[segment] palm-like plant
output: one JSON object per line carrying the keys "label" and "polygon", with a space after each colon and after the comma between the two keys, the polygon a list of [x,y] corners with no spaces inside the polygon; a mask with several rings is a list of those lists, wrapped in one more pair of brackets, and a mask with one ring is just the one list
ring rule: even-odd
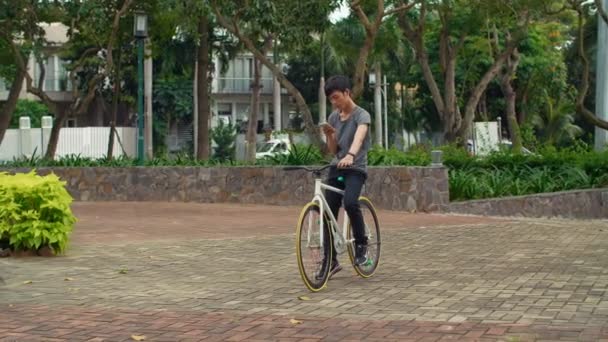
{"label": "palm-like plant", "polygon": [[550,97],[547,91],[545,91],[545,99],[546,103],[545,110],[541,111],[531,118],[532,122],[536,129],[539,140],[549,145],[562,145],[571,141],[584,132],[580,127],[574,124],[575,118],[575,102],[567,96],[563,96],[555,99]]}

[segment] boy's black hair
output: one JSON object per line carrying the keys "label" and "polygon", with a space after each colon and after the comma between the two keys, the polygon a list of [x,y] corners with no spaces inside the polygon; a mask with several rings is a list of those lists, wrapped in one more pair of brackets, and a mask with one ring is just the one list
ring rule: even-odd
{"label": "boy's black hair", "polygon": [[336,75],[329,78],[325,84],[324,91],[326,96],[328,97],[335,91],[339,91],[344,92],[351,89],[351,84],[349,78],[345,76],[341,75]]}

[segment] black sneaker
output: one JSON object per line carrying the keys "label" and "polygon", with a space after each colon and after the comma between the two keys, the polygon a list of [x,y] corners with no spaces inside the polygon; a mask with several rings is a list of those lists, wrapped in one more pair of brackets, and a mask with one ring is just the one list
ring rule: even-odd
{"label": "black sneaker", "polygon": [[[333,275],[342,270],[342,267],[337,260],[333,260],[331,264],[331,268],[329,272],[329,276],[328,279],[332,277]],[[317,274],[316,279],[319,280],[323,277],[322,276],[325,272],[326,263],[323,263],[323,265],[321,269]]]}
{"label": "black sneaker", "polygon": [[367,261],[367,245],[365,244],[357,244],[355,249],[355,253],[354,264],[358,266],[364,265]]}
{"label": "black sneaker", "polygon": [[342,266],[339,264],[337,260],[332,263],[332,268],[330,269],[329,278],[330,278],[335,274],[342,270]]}

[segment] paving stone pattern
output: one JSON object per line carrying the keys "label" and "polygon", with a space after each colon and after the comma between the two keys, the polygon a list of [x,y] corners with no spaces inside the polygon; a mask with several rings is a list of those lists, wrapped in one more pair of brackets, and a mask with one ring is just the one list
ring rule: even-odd
{"label": "paving stone pattern", "polygon": [[[200,234],[184,234],[161,240],[151,237],[134,240],[77,239],[65,257],[0,258],[0,276],[5,280],[0,286],[0,341],[109,341],[132,340],[134,336],[146,336],[146,341],[206,340],[289,341],[311,340],[420,341],[531,341],[535,340],[608,341],[608,222],[597,221],[542,220],[538,219],[480,220],[462,224],[462,218],[445,216],[434,225],[414,226],[406,223],[412,217],[381,212],[380,218],[391,217],[391,224],[383,233],[382,258],[378,274],[369,280],[358,278],[349,266],[337,274],[321,293],[309,293],[300,280],[295,260],[294,237],[289,228],[269,234],[258,220],[252,233],[210,238]],[[87,231],[86,225],[103,224],[104,216],[83,215],[77,229]],[[263,216],[265,207],[256,207],[254,211]],[[253,208],[234,207],[244,213]],[[131,218],[145,222],[146,216]],[[348,256],[339,258],[347,266]],[[88,205],[85,210],[95,210],[95,205]],[[205,224],[213,228],[214,219]],[[201,204],[201,211],[210,210]],[[397,228],[400,219],[404,228]]]}

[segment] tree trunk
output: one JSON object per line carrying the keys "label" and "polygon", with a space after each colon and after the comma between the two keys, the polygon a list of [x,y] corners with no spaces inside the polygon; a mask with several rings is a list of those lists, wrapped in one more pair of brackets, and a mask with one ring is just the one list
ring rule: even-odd
{"label": "tree trunk", "polygon": [[9,91],[9,95],[7,100],[0,110],[0,146],[2,142],[4,135],[10,124],[11,119],[17,104],[21,90],[22,90],[26,71],[19,68],[17,68],[17,72],[14,80]]}
{"label": "tree trunk", "polygon": [[113,152],[115,140],[116,126],[118,107],[118,101],[120,94],[121,89],[120,88],[120,53],[117,57],[119,62],[117,63],[116,68],[114,82],[112,101],[112,109],[110,123],[110,129],[108,147],[106,157],[109,161],[113,159]]}
{"label": "tree trunk", "polygon": [[[459,127],[461,120],[458,109],[456,90],[456,53],[451,46],[446,46],[445,50],[442,53],[445,64],[444,85],[445,83],[444,94],[445,102],[444,115],[444,138],[448,141],[454,141],[455,136],[455,132]],[[443,39],[449,39],[449,36]]]}
{"label": "tree trunk", "polygon": [[110,129],[108,147],[106,156],[108,160],[112,160],[113,158],[114,140],[116,128],[116,124],[118,107],[118,99],[120,90],[120,86],[119,81],[115,80],[113,95],[112,102],[112,110],[110,124]]}
{"label": "tree trunk", "polygon": [[353,99],[357,99],[363,92],[365,71],[367,70],[366,66],[369,53],[373,47],[376,34],[376,32],[367,34],[365,39],[364,44],[360,51],[358,59],[356,63],[355,70],[353,77],[353,84],[352,95]]}
{"label": "tree trunk", "polygon": [[258,117],[259,107],[259,101],[261,89],[260,78],[261,80],[261,63],[254,57],[253,64],[253,80],[251,86],[252,91],[251,106],[249,114],[248,127],[247,133],[246,160],[250,162],[255,162],[255,157],[257,138]]}
{"label": "tree trunk", "polygon": [[[416,59],[422,70],[423,76],[431,94],[432,99],[444,129],[444,136],[447,128],[452,125],[447,121],[453,114],[443,96],[431,68],[428,54],[424,42],[424,15],[426,11],[425,3],[423,1],[421,9],[420,21],[415,29],[404,14],[399,14],[399,24],[404,36],[411,44],[415,52]],[[440,58],[444,59],[445,55]]]}
{"label": "tree trunk", "polygon": [[54,159],[58,143],[60,131],[63,126],[65,120],[67,116],[67,111],[59,112],[52,113],[55,114],[55,118],[49,139],[47,150],[45,154],[45,158],[50,160]]}
{"label": "tree trunk", "polygon": [[475,116],[475,109],[482,95],[485,91],[489,83],[495,78],[506,61],[513,52],[516,47],[516,42],[512,41],[505,49],[495,60],[493,64],[486,72],[472,91],[465,107],[465,111],[463,120],[457,132],[457,136],[464,141],[468,139]]}
{"label": "tree trunk", "polygon": [[505,97],[506,105],[507,124],[513,148],[513,153],[521,153],[522,143],[520,129],[517,119],[516,108],[516,93],[512,86],[511,81],[514,77],[519,63],[520,57],[517,49],[515,49],[506,64],[507,64],[506,70],[501,74],[500,81],[500,87]]}
{"label": "tree trunk", "polygon": [[526,90],[521,97],[520,109],[517,113],[517,120],[519,125],[520,125],[524,124],[527,116],[528,102],[528,94]]}
{"label": "tree trunk", "polygon": [[209,20],[207,15],[202,15],[199,21],[198,30],[200,37],[200,41],[198,49],[197,89],[198,109],[198,120],[197,155],[197,159],[202,160],[208,160],[210,155],[209,142],[210,101],[209,94],[209,77],[210,59],[209,36]]}

